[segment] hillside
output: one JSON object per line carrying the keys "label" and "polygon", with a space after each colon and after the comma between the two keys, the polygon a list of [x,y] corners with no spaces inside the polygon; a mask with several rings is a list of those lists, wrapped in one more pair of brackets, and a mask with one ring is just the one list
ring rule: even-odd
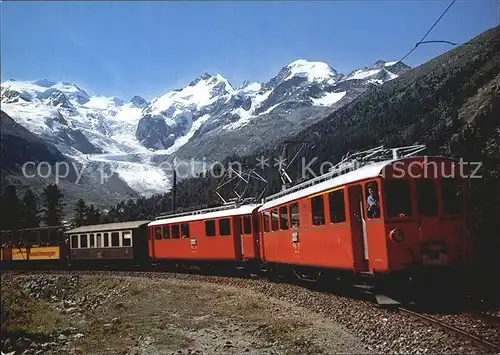
{"label": "hillside", "polygon": [[19,167],[27,161],[47,161],[52,164],[58,161],[64,161],[64,155],[58,151],[56,147],[33,134],[16,122],[4,112],[0,110],[1,144],[1,167],[3,171],[14,173],[20,173]]}

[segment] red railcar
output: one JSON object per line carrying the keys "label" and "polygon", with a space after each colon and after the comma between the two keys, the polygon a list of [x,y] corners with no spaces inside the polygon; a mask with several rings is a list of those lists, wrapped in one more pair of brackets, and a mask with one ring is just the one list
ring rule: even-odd
{"label": "red railcar", "polygon": [[467,179],[457,161],[438,157],[413,157],[375,162],[342,174],[327,174],[269,197],[259,209],[263,233],[262,239],[263,261],[271,266],[292,271],[299,277],[316,278],[321,274],[334,271],[354,275],[386,275],[416,273],[433,266],[438,266],[440,270],[456,270],[470,262],[472,246],[467,230],[467,214],[465,200],[467,193]]}
{"label": "red railcar", "polygon": [[149,224],[149,256],[154,261],[169,261],[180,262],[188,264],[226,262],[240,263],[251,260],[260,260],[259,235],[257,215],[256,211],[259,205],[255,204],[248,204],[244,205],[231,205],[214,208],[162,216]]}

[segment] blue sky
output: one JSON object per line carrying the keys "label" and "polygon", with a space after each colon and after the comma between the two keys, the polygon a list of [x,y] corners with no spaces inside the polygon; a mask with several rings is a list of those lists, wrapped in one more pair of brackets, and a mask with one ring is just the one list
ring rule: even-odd
{"label": "blue sky", "polygon": [[[71,1],[37,2],[1,2],[1,79],[32,80],[40,78],[75,82],[92,94],[120,97],[127,100],[137,94],[149,99],[170,90],[187,85],[191,80],[205,72],[222,74],[236,87],[244,80],[267,81],[284,66],[297,58],[326,62],[340,72],[345,73],[366,65],[372,65],[377,59],[398,60],[417,42],[448,5],[450,1],[435,0],[333,1],[270,1],[130,2]],[[458,0],[427,38],[463,42],[499,24],[498,0]],[[452,48],[442,44],[427,44],[418,49],[404,61],[414,67]]]}

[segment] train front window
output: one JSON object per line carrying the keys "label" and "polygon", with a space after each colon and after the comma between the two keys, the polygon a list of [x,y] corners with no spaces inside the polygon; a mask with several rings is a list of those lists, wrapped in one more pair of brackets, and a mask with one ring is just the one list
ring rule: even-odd
{"label": "train front window", "polygon": [[462,194],[461,189],[455,178],[443,178],[442,181],[442,188],[443,210],[444,214],[458,214],[461,212]]}
{"label": "train front window", "polygon": [[419,214],[423,216],[429,217],[433,217],[437,216],[438,212],[438,208],[436,192],[435,186],[433,180],[427,179],[416,181],[416,187],[418,210]]}
{"label": "train front window", "polygon": [[392,180],[386,180],[384,184],[385,196],[385,202],[387,209],[387,215],[389,218],[400,217],[406,217],[412,215],[412,204],[411,197],[410,188],[408,180],[404,179],[396,179]]}

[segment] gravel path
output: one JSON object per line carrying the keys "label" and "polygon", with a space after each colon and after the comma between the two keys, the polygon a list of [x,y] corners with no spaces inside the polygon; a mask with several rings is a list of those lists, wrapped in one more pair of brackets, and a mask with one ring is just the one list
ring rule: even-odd
{"label": "gravel path", "polygon": [[[162,278],[184,280],[192,282],[234,286],[253,291],[274,299],[288,302],[315,312],[340,324],[351,333],[360,338],[368,350],[378,353],[473,353],[490,353],[486,350],[478,347],[464,340],[448,334],[436,326],[424,324],[407,315],[393,311],[380,308],[372,303],[327,293],[323,293],[284,283],[275,283],[260,279],[243,279],[174,273],[124,272],[90,272],[96,275],[133,275],[151,279]],[[498,328],[488,327],[484,325],[478,326],[471,323],[468,327],[472,327],[482,336],[489,333],[491,340],[498,339]],[[451,322],[459,316],[443,316]]]}
{"label": "gravel path", "polygon": [[[235,286],[170,278],[158,278],[106,275],[40,275],[33,274],[17,276],[7,281],[8,289],[23,292],[22,299],[28,301],[21,305],[30,314],[37,308],[37,304],[43,304],[45,313],[56,312],[54,326],[42,343],[33,338],[31,333],[2,340],[2,350],[24,355],[45,354],[112,354],[135,355],[164,354],[244,354],[260,355],[289,354],[330,354],[371,353],[359,339],[330,318],[289,302],[270,298],[259,292]],[[35,331],[46,324],[37,319],[31,319],[21,325]],[[14,308],[21,300],[16,298],[10,308]]]}

